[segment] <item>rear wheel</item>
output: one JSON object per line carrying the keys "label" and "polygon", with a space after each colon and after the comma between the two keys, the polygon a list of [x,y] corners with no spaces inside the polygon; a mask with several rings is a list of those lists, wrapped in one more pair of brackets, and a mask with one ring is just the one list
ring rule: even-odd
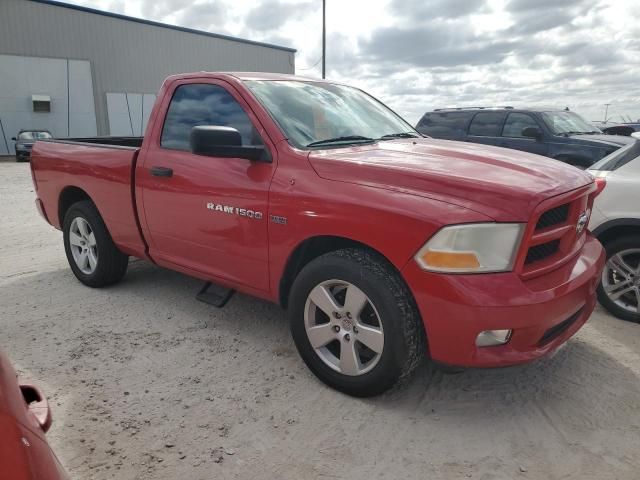
{"label": "rear wheel", "polygon": [[605,308],[614,315],[622,319],[636,322],[640,322],[640,236],[636,235],[615,239],[604,245],[607,255],[607,260],[598,289],[598,299]]}
{"label": "rear wheel", "polygon": [[425,354],[425,344],[422,324],[411,294],[395,269],[382,258],[366,250],[345,249],[320,256],[304,267],[293,284],[290,299],[290,317],[292,334],[298,351],[307,365],[316,376],[331,387],[351,395],[363,397],[380,394],[411,373]]}
{"label": "rear wheel", "polygon": [[91,287],[100,287],[115,283],[122,279],[127,270],[128,262],[128,257],[117,249],[97,209],[91,201],[85,200],[73,204],[65,214],[63,229],[65,252],[71,268],[76,277],[84,284]]}

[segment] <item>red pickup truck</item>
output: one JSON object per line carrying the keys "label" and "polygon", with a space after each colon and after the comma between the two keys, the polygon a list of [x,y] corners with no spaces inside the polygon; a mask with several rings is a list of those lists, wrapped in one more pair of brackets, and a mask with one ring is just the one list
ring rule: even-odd
{"label": "red pickup truck", "polygon": [[282,75],[203,73],[169,76],[159,92],[144,138],[95,138],[36,142],[31,163],[39,210],[48,222],[63,231],[65,249],[72,271],[82,283],[96,288],[117,282],[124,276],[130,255],[207,281],[198,298],[221,307],[236,290],[276,302],[289,309],[293,339],[305,363],[322,381],[348,394],[363,396],[378,394],[408,375],[425,355],[442,365],[468,367],[496,367],[531,361],[558,348],[585,323],[595,306],[595,290],[604,262],[603,248],[586,229],[592,203],[600,188],[589,174],[562,163],[518,151],[425,138],[391,110],[361,90],[336,83]]}

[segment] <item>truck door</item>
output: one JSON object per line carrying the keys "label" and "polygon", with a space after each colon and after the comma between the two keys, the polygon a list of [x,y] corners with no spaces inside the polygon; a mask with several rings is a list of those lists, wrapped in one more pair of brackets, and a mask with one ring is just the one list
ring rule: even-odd
{"label": "truck door", "polygon": [[542,130],[534,118],[527,114],[518,112],[510,113],[509,114],[504,125],[502,133],[502,142],[498,145],[541,155],[547,155],[548,151],[548,144],[542,140],[542,138],[537,139],[529,137],[525,137],[522,133],[525,128],[533,127],[542,132]]}
{"label": "truck door", "polygon": [[[142,206],[140,217],[143,232],[148,239],[150,256],[160,265],[185,267],[215,281],[216,277],[249,286],[258,290],[268,290],[268,250],[267,246],[268,194],[271,179],[276,167],[275,151],[249,106],[234,88],[224,82],[209,80],[191,80],[169,87],[162,104],[157,109],[155,121],[146,147],[142,152],[136,171],[137,200]],[[241,134],[243,145],[266,145],[273,158],[271,163],[191,154],[189,140],[192,127],[201,125],[228,126],[237,129]]]}
{"label": "truck door", "polygon": [[482,111],[476,114],[469,125],[467,140],[471,142],[497,146],[502,142],[501,133],[507,112],[500,110],[495,111]]}

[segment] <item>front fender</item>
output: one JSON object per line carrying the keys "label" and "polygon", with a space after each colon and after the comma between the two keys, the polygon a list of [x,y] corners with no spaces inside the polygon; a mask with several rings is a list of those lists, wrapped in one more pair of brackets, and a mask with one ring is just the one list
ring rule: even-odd
{"label": "front fender", "polygon": [[[271,286],[279,285],[288,260],[298,245],[310,238],[320,236],[339,237],[361,243],[381,253],[400,271],[413,256],[435,232],[445,225],[460,223],[494,221],[490,217],[454,204],[405,193],[393,192],[373,187],[327,180],[316,177],[306,181],[298,180],[295,185],[283,184],[275,178],[270,196],[269,229]],[[274,221],[272,216],[279,216],[279,222]],[[287,223],[281,223],[284,217]]]}

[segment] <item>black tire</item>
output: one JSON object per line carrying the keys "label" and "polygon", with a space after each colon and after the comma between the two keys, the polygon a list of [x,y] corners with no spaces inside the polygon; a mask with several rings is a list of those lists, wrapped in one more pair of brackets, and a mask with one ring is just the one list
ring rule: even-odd
{"label": "black tire", "polygon": [[[128,256],[119,251],[115,245],[95,205],[90,200],[85,200],[73,204],[66,212],[63,224],[63,235],[65,251],[71,269],[78,280],[89,287],[97,288],[113,284],[121,280],[125,274],[128,266]],[[89,225],[95,237],[97,253],[97,264],[94,271],[89,274],[83,272],[75,261],[70,242],[70,233],[72,222],[78,217],[84,219]]]}
{"label": "black tire", "polygon": [[[640,323],[640,313],[634,313],[624,309],[609,298],[605,292],[601,281],[598,286],[597,291],[598,299],[602,306],[615,316],[623,320]],[[630,235],[614,239],[604,244],[607,261],[616,254],[625,250],[634,249],[640,249],[640,235]]]}
{"label": "black tire", "polygon": [[[385,259],[374,253],[361,249],[344,249],[325,254],[315,259],[305,266],[295,279],[290,294],[289,311],[291,332],[298,351],[305,363],[320,380],[335,389],[353,396],[366,397],[377,395],[382,393],[409,376],[425,356],[426,344],[423,325],[412,295],[398,273]],[[340,280],[354,285],[366,295],[376,310],[384,332],[384,345],[378,361],[371,370],[356,376],[349,376],[334,370],[321,359],[312,346],[306,333],[304,316],[308,296],[315,287],[329,280]]]}

